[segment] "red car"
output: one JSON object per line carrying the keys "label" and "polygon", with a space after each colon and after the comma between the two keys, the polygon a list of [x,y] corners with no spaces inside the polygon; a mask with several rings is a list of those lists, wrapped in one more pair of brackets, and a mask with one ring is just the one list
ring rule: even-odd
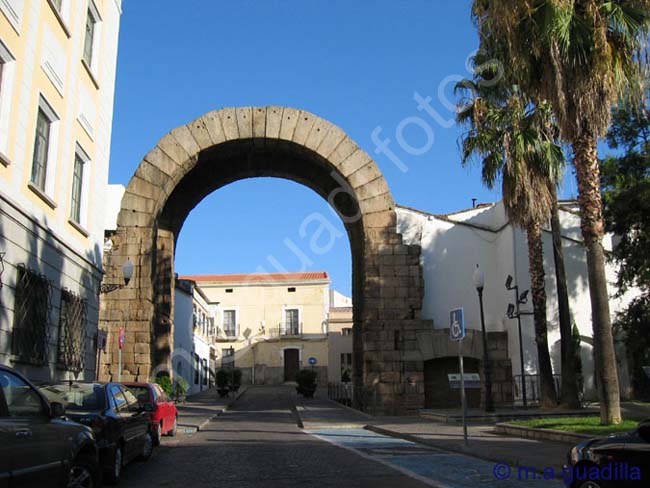
{"label": "red car", "polygon": [[150,383],[124,382],[123,384],[135,395],[139,402],[149,413],[151,425],[151,430],[154,434],[154,444],[159,446],[161,437],[166,434],[172,437],[176,435],[178,414],[175,404],[166,394],[158,384]]}

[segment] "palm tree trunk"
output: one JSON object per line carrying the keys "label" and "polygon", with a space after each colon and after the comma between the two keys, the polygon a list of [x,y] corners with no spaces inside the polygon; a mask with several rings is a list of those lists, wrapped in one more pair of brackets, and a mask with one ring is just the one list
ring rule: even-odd
{"label": "palm tree trunk", "polygon": [[582,134],[573,141],[574,163],[576,170],[579,194],[578,199],[581,217],[581,229],[586,251],[591,304],[595,362],[594,369],[599,395],[601,424],[615,424],[621,421],[619,384],[610,313],[605,267],[605,258],[602,243],[604,227],[600,189],[600,174],[597,156],[596,138],[590,134]]}
{"label": "palm tree trunk", "polygon": [[546,311],[545,275],[543,257],[542,227],[540,223],[531,223],[527,228],[528,251],[531,285],[531,292],[533,303],[533,309],[535,332],[535,339],[537,347],[539,372],[540,376],[541,402],[541,407],[555,407],[557,403],[557,394],[555,388],[548,345]]}
{"label": "palm tree trunk", "polygon": [[568,408],[576,408],[580,406],[576,374],[573,363],[575,357],[566,274],[562,245],[557,193],[555,185],[550,184],[553,202],[551,221],[554,260],[557,289],[560,334],[561,338],[561,403]]}

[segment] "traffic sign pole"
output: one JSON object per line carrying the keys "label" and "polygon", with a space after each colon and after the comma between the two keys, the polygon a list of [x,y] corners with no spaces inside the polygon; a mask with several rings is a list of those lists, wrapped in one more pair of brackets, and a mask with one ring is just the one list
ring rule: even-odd
{"label": "traffic sign pole", "polygon": [[467,422],[467,407],[465,387],[464,374],[464,364],[462,350],[462,341],[458,340],[459,350],[459,365],[461,385],[461,401],[462,415],[463,431],[464,443],[466,447],[468,445]]}

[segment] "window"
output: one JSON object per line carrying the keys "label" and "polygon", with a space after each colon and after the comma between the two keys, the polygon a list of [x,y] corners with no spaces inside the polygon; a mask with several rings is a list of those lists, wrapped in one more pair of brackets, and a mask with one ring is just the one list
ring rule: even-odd
{"label": "window", "polygon": [[289,287],[288,290],[289,293],[293,293],[296,292],[296,288],[294,287]]}
{"label": "window", "polygon": [[350,381],[351,377],[352,369],[352,353],[340,353],[341,373],[341,381]]}
{"label": "window", "polygon": [[43,110],[39,108],[37,119],[32,168],[31,181],[38,189],[45,191],[45,183],[47,168],[48,156],[50,141],[51,122]]}
{"label": "window", "polygon": [[194,384],[199,384],[200,368],[200,363],[199,356],[195,354],[194,355]]}
{"label": "window", "polygon": [[[8,143],[10,111],[12,99],[13,81],[16,63],[14,57],[0,40],[0,153],[6,153]],[[8,163],[6,157],[0,158],[0,162]]]}
{"label": "window", "polygon": [[75,154],[72,184],[70,219],[76,223],[81,224],[82,208],[82,203],[84,175],[84,168],[86,161],[78,150]]}
{"label": "window", "polygon": [[64,288],[61,292],[61,303],[59,321],[59,331],[57,361],[59,365],[70,371],[77,372],[82,372],[84,365],[86,338],[87,310],[87,302],[79,296]]}
{"label": "window", "polygon": [[0,385],[5,398],[9,417],[37,417],[45,415],[44,407],[41,398],[33,388],[19,377],[7,371],[0,370]]}
{"label": "window", "polygon": [[98,12],[92,0],[90,0],[86,21],[85,30],[83,54],[83,60],[88,68],[92,70],[96,68],[95,52],[96,42],[98,32],[97,31],[99,20]]}
{"label": "window", "polygon": [[352,328],[342,328],[342,335],[345,336],[351,336],[352,334]]}
{"label": "window", "polygon": [[113,385],[110,390],[111,395],[113,399],[116,412],[123,412],[128,410],[128,404],[125,398],[121,389],[117,385]]}
{"label": "window", "polygon": [[62,2],[62,0],[50,0],[50,3],[55,7],[57,11],[61,12]]}
{"label": "window", "polygon": [[236,310],[224,310],[223,315],[223,326],[224,332],[227,337],[237,337],[236,324]]}
{"label": "window", "polygon": [[203,365],[203,385],[208,385],[208,363],[207,359],[203,359],[202,361]]}
{"label": "window", "polygon": [[18,267],[18,273],[15,293],[14,320],[12,335],[12,352],[19,360],[38,365],[46,364],[48,357],[48,336],[51,306],[51,286],[49,280],[45,276],[26,268],[21,263]]}
{"label": "window", "polygon": [[232,289],[227,289],[226,288],[225,293],[233,293],[233,289],[231,288]]}
{"label": "window", "polygon": [[44,98],[40,97],[36,123],[31,175],[31,184],[41,192],[49,194],[53,188],[53,178],[50,178],[50,173],[54,174],[54,157],[56,153],[56,138],[58,126],[58,117]]}
{"label": "window", "polygon": [[296,335],[300,333],[299,326],[299,309],[285,309],[285,334]]}

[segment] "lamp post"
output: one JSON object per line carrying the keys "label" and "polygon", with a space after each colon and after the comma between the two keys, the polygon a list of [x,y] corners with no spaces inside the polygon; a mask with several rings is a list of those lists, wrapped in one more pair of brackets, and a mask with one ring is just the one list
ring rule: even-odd
{"label": "lamp post", "polygon": [[485,281],[484,273],[480,269],[477,263],[473,276],[473,280],[478,294],[480,309],[481,326],[483,347],[483,356],[485,383],[485,412],[495,412],[492,396],[492,392],[491,369],[489,360],[487,335],[485,325],[483,301],[483,293]]}
{"label": "lamp post", "polygon": [[532,312],[524,312],[520,310],[520,304],[526,304],[529,290],[526,290],[519,295],[519,290],[518,285],[512,285],[513,279],[512,275],[508,275],[505,285],[507,290],[514,290],[516,304],[509,303],[507,311],[507,317],[511,319],[516,318],[518,322],[519,348],[520,358],[522,388],[521,386],[523,401],[523,408],[527,410],[527,397],[525,375],[523,344],[521,320],[521,315],[530,315]]}
{"label": "lamp post", "polygon": [[121,289],[128,285],[132,277],[133,273],[134,267],[132,263],[128,257],[122,267],[122,275],[123,273],[124,284],[100,284],[100,294],[105,294],[116,290]]}

